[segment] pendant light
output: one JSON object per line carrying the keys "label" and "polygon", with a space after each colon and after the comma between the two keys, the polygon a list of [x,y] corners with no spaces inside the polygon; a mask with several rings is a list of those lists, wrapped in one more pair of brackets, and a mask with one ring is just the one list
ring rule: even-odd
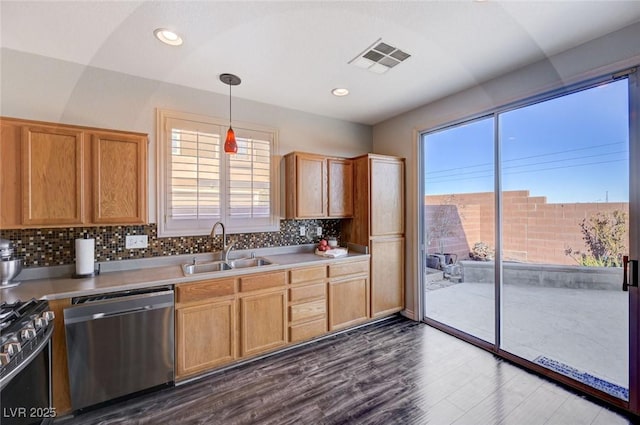
{"label": "pendant light", "polygon": [[239,85],[241,83],[241,79],[235,75],[226,73],[219,76],[220,80],[225,84],[229,85],[229,119],[230,123],[225,142],[224,147],[224,152],[230,154],[237,153],[237,145],[234,131],[233,131],[231,123],[232,121],[231,116],[231,86]]}

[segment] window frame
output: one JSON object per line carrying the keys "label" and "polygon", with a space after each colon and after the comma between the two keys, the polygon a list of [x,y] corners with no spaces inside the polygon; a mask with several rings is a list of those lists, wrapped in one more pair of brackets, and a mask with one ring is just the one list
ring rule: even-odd
{"label": "window frame", "polygon": [[224,159],[220,163],[222,175],[220,179],[221,189],[220,201],[221,205],[221,215],[220,219],[200,220],[196,219],[186,220],[179,226],[172,226],[167,216],[169,195],[169,161],[171,157],[171,135],[168,126],[171,121],[184,121],[186,130],[201,127],[203,132],[219,126],[222,142],[222,147],[229,123],[227,119],[197,114],[158,108],[156,114],[156,168],[157,180],[156,189],[157,231],[159,237],[172,237],[209,235],[213,224],[217,221],[225,223],[225,229],[228,234],[280,231],[280,159],[278,153],[278,133],[277,129],[256,124],[243,122],[233,122],[233,128],[239,138],[244,131],[249,133],[256,132],[267,133],[271,136],[270,149],[270,171],[269,175],[270,211],[269,217],[264,219],[235,219],[230,217],[227,204],[228,200],[230,165],[226,154],[222,153]]}

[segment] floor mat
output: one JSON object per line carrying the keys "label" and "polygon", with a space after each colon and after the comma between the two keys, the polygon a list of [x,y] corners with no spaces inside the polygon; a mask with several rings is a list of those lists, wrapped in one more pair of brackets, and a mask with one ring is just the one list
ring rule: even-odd
{"label": "floor mat", "polygon": [[629,390],[623,387],[592,375],[586,372],[577,369],[559,361],[543,356],[538,356],[534,361],[534,362],[554,371],[564,375],[604,392],[620,399],[628,401],[629,399]]}

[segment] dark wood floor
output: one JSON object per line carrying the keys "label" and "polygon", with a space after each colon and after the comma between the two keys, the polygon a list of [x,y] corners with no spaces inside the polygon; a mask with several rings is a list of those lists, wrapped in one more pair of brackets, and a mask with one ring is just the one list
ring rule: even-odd
{"label": "dark wood floor", "polygon": [[71,417],[61,418],[55,422],[63,425],[82,424],[389,424],[516,424],[595,424],[610,425],[631,423],[624,417],[493,356],[489,353],[422,324],[397,317],[389,320],[345,333],[225,371],[194,382],[163,390]]}

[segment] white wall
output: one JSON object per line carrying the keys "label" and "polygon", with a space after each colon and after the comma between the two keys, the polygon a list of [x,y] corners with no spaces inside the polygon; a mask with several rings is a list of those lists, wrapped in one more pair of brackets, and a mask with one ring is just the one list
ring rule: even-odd
{"label": "white wall", "polygon": [[[1,49],[0,88],[0,116],[20,118],[146,133],[149,133],[149,220],[154,223],[156,215],[156,149],[155,126],[156,108],[170,109],[228,119],[228,96],[160,82],[7,49]],[[233,120],[263,125],[277,129],[279,133],[279,153],[284,154],[294,150],[342,156],[357,156],[371,151],[371,127],[238,98],[233,96]],[[212,84],[219,84],[217,75],[211,75]]]}
{"label": "white wall", "polygon": [[425,105],[376,125],[373,129],[373,152],[406,157],[407,182],[406,228],[407,234],[406,295],[408,315],[419,319],[418,272],[418,227],[419,201],[422,197],[418,187],[419,162],[417,144],[418,133],[455,121],[478,114],[509,103],[597,76],[617,71],[640,64],[640,22],[623,29],[513,72],[432,103]]}

